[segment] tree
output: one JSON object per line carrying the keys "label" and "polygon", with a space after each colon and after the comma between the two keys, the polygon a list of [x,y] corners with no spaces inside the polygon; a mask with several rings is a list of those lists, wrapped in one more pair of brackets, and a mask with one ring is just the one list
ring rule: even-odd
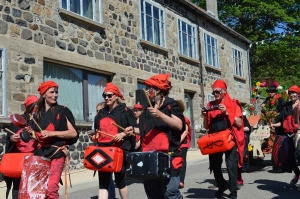
{"label": "tree", "polygon": [[[298,77],[300,77],[300,32],[295,33],[300,30],[300,0],[265,0],[261,1],[255,0],[220,0],[218,3],[218,16],[221,21],[239,33],[250,39],[254,43],[251,45],[250,56],[250,60],[252,80],[252,84],[255,85],[255,82],[267,77],[274,77],[280,84],[290,86],[296,84],[300,85],[300,81]],[[206,0],[192,0],[195,4],[203,8],[206,8]]]}

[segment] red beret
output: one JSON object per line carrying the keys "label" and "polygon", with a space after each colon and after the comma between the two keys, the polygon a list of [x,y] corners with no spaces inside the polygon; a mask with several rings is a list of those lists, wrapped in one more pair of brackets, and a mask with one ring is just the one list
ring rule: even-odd
{"label": "red beret", "polygon": [[218,79],[220,80],[216,80],[213,85],[214,86],[212,86],[214,90],[216,88],[227,89],[227,87],[226,83],[222,80]]}
{"label": "red beret", "polygon": [[55,87],[59,87],[58,84],[51,80],[41,83],[38,89],[38,90],[40,94],[41,95],[42,95],[50,88]]}
{"label": "red beret", "polygon": [[300,94],[300,88],[296,85],[291,86],[288,90],[288,93],[292,92],[296,92],[299,96]]}
{"label": "red beret", "polygon": [[155,75],[148,79],[144,81],[145,84],[149,86],[159,88],[161,90],[166,91],[170,89],[169,80],[170,74],[157,74],[159,75]]}
{"label": "red beret", "polygon": [[105,89],[104,88],[104,93],[107,92],[112,92],[123,100],[124,100],[124,97],[121,93],[118,87],[113,84],[114,83],[109,82],[108,84],[107,82]]}
{"label": "red beret", "polygon": [[34,95],[29,95],[26,99],[24,103],[24,104],[26,108],[30,105],[38,101],[38,97]]}
{"label": "red beret", "polygon": [[135,104],[133,108],[134,109],[136,109],[143,110],[143,106],[140,104]]}

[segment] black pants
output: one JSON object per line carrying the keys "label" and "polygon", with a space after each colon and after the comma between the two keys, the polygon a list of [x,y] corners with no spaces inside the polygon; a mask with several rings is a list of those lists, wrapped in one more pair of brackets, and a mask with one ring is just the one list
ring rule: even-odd
{"label": "black pants", "polygon": [[187,164],[186,160],[188,148],[181,148],[181,152],[183,160],[182,167],[180,168],[180,172],[179,174],[180,178],[180,182],[184,183],[184,181],[186,173],[186,166],[187,166],[186,162]]}
{"label": "black pants", "polygon": [[12,199],[18,199],[18,195],[20,182],[20,178],[12,178],[4,176],[3,175],[4,180],[6,183],[7,188],[6,193],[6,199],[8,198],[9,194],[9,193],[11,189],[12,184],[13,184],[12,197]]}
{"label": "black pants", "polygon": [[217,153],[209,155],[210,165],[210,169],[213,171],[216,182],[219,188],[227,187],[227,185],[226,181],[223,176],[221,167],[222,165],[222,161],[223,153],[225,153],[225,159],[227,170],[229,177],[229,189],[231,193],[230,196],[237,196],[237,176],[238,158],[239,158],[238,154],[236,150],[236,145],[230,150],[225,152]]}
{"label": "black pants", "polygon": [[287,161],[291,166],[291,168],[295,174],[295,175],[299,176],[300,175],[300,171],[296,161],[295,155],[294,157],[295,149],[294,144],[293,137],[286,136],[285,139],[287,139],[288,144],[289,148],[288,153],[288,161]]}

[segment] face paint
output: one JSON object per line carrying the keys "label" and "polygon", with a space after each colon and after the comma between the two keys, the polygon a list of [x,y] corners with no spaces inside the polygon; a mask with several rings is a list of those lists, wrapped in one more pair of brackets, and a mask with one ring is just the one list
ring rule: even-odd
{"label": "face paint", "polygon": [[49,91],[52,95],[53,93],[55,97],[58,97],[58,92],[57,88],[53,88],[55,87],[51,88],[50,87]]}

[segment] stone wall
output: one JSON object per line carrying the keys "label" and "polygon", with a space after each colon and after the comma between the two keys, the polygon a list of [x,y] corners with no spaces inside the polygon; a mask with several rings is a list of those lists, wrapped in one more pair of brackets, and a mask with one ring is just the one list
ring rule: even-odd
{"label": "stone wall", "polygon": [[[199,131],[202,125],[201,108],[206,101],[207,94],[211,92],[211,85],[218,77],[227,80],[230,94],[244,102],[249,102],[249,82],[247,52],[246,42],[237,38],[206,18],[177,1],[163,0],[157,0],[156,3],[163,7],[165,12],[166,34],[166,48],[158,47],[148,42],[141,41],[139,0],[102,0],[102,19],[101,23],[73,14],[60,8],[59,0],[0,0],[0,47],[6,48],[7,88],[7,116],[13,113],[21,113],[23,108],[22,103],[29,94],[38,94],[37,90],[38,86],[43,80],[43,65],[45,61],[59,63],[64,65],[110,75],[113,82],[120,88],[124,95],[126,104],[131,107],[135,102],[135,93],[138,81],[142,81],[157,73],[170,73],[173,88],[170,94],[172,98],[184,100],[184,92],[193,93],[193,122],[195,130]],[[180,55],[178,51],[178,36],[177,21],[180,17],[197,26],[199,46],[199,60],[187,59]],[[219,52],[221,71],[213,70],[205,64],[204,51],[204,31],[217,38],[220,46]],[[244,62],[246,79],[233,78],[232,46],[234,46],[241,50],[245,56]],[[71,153],[74,165],[79,163],[76,157],[82,155],[81,148],[84,149],[87,143],[83,136],[84,143],[79,143],[75,145],[76,150]],[[82,132],[92,124],[78,121],[76,123]],[[0,124],[5,125],[9,122],[7,118],[0,118]]]}

